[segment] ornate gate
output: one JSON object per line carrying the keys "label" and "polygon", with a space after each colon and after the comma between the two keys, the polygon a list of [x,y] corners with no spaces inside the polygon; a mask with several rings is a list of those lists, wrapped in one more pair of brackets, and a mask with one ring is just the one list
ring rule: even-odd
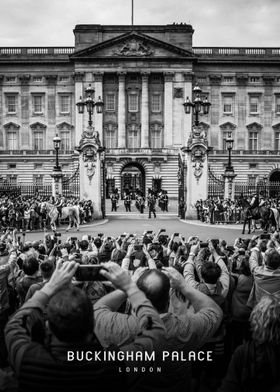
{"label": "ornate gate", "polygon": [[215,176],[213,172],[209,169],[208,170],[208,197],[218,197],[222,199],[224,198],[224,195],[225,183],[223,178]]}
{"label": "ornate gate", "polygon": [[79,169],[79,165],[78,165],[74,173],[69,177],[67,177],[63,178],[62,183],[62,192],[63,196],[68,197],[79,197],[80,195],[80,184]]}

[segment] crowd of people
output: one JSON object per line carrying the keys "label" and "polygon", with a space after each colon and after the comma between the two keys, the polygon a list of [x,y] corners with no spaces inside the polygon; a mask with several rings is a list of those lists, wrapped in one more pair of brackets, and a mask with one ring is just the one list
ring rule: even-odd
{"label": "crowd of people", "polygon": [[[237,238],[232,245],[223,240],[213,239],[203,242],[196,235],[187,239],[179,233],[167,234],[164,228],[158,232],[146,231],[140,236],[130,233],[122,233],[113,238],[99,233],[84,235],[80,241],[74,236],[62,242],[59,233],[45,233],[41,241],[28,242],[14,230],[7,229],[0,239],[0,390],[39,391],[78,391],[118,389],[132,391],[176,391],[243,392],[280,391],[280,238],[278,232],[247,238]],[[175,354],[191,358],[195,355],[201,360],[179,360]],[[89,359],[96,353],[107,361]],[[203,359],[203,353],[209,353],[210,359]],[[108,360],[108,354],[116,360]]]}
{"label": "crowd of people", "polygon": [[41,205],[46,201],[47,201],[57,208],[60,215],[63,207],[78,205],[80,213],[80,221],[86,223],[91,222],[93,218],[93,203],[89,200],[80,200],[74,197],[68,197],[57,196],[56,198],[52,197],[45,197],[38,195],[31,196],[5,195],[0,196],[0,230],[4,230],[8,228],[15,228],[19,231],[26,231],[41,230],[45,227],[49,227],[50,221],[48,214],[42,210]]}
{"label": "crowd of people", "polygon": [[260,194],[256,193],[252,193],[249,197],[245,197],[241,195],[234,200],[229,199],[213,198],[211,197],[205,200],[200,199],[195,203],[195,207],[197,212],[197,219],[203,222],[212,224],[219,223],[241,223],[244,219],[244,215],[245,211],[242,203],[240,203],[240,199],[245,199],[248,203],[249,212],[255,208],[260,207],[266,207],[271,208],[280,209],[280,198],[276,198],[266,197]]}
{"label": "crowd of people", "polygon": [[[149,188],[148,190],[147,201],[144,194],[139,188],[134,191],[130,191],[129,189],[125,189],[123,197],[123,201],[126,212],[131,212],[131,208],[134,201],[135,206],[139,213],[143,214],[147,206],[148,210],[148,217],[151,218],[152,214],[155,219],[156,217],[156,206],[158,206],[162,212],[168,212],[169,201],[168,192],[165,190],[160,189],[159,191],[155,191]],[[118,188],[115,188],[110,195],[111,203],[111,212],[117,212],[119,205],[120,196]]]}

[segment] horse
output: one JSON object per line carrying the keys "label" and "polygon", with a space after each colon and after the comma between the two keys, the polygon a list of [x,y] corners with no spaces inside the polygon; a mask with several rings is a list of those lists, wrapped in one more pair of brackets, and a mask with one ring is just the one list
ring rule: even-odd
{"label": "horse", "polygon": [[274,226],[277,229],[279,229],[279,211],[263,206],[253,208],[249,210],[250,205],[249,201],[244,198],[239,198],[239,204],[242,208],[244,212],[244,219],[242,235],[245,233],[246,224],[248,224],[248,234],[252,233],[251,232],[251,220],[260,220],[262,229],[267,232],[270,226]]}
{"label": "horse", "polygon": [[[72,224],[77,226],[77,231],[79,231],[80,220],[79,213],[79,207],[77,206],[68,206],[62,208],[61,219],[63,220],[69,218],[69,225],[66,231],[70,231],[69,230],[72,226]],[[50,219],[50,223],[52,230],[56,231],[56,222],[59,216],[59,214],[58,210],[56,206],[48,202],[43,202],[41,205],[41,212],[42,214],[45,210]]]}

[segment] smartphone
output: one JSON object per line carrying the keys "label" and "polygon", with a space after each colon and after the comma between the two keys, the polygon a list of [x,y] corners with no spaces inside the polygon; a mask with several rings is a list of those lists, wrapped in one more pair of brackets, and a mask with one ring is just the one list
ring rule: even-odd
{"label": "smartphone", "polygon": [[88,240],[90,241],[92,239],[91,235],[88,235]]}
{"label": "smartphone", "polygon": [[234,246],[232,246],[228,245],[226,248],[227,252],[228,251],[234,252],[235,249]]}
{"label": "smartphone", "polygon": [[71,237],[71,240],[72,242],[77,241],[77,237]]}
{"label": "smartphone", "polygon": [[106,278],[99,273],[101,269],[106,269],[105,267],[98,265],[79,265],[77,270],[75,274],[75,278],[79,281],[103,281],[107,280]]}
{"label": "smartphone", "polygon": [[166,232],[166,229],[160,229],[160,232]]}
{"label": "smartphone", "polygon": [[129,237],[129,238],[134,237],[134,234],[130,234]]}
{"label": "smartphone", "polygon": [[123,238],[127,236],[125,234],[120,234],[122,235],[119,237]]}
{"label": "smartphone", "polygon": [[146,232],[148,234],[152,234],[154,232],[151,230]]}
{"label": "smartphone", "polygon": [[62,239],[58,240],[58,244],[61,244],[61,240]]}
{"label": "smartphone", "polygon": [[174,233],[174,237],[180,236],[179,235],[179,233]]}
{"label": "smartphone", "polygon": [[102,233],[98,233],[98,237],[103,237],[105,235]]}
{"label": "smartphone", "polygon": [[207,248],[208,247],[208,243],[206,242],[201,242],[200,244],[200,248]]}
{"label": "smartphone", "polygon": [[21,241],[21,237],[19,235],[18,237],[18,243],[22,242]]}
{"label": "smartphone", "polygon": [[108,240],[111,240],[111,237],[107,237]]}
{"label": "smartphone", "polygon": [[143,245],[141,244],[135,244],[134,247],[135,250],[138,251],[142,250],[143,249]]}
{"label": "smartphone", "polygon": [[54,232],[56,233],[54,235],[58,237],[61,237],[61,233]]}

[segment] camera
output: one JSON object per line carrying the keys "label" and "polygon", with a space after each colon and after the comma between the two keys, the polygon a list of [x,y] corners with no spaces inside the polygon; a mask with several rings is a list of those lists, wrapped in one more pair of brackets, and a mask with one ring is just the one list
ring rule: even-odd
{"label": "camera", "polygon": [[136,244],[135,246],[134,244],[134,249],[137,251],[139,251],[143,249],[143,245],[141,244]]}
{"label": "camera", "polygon": [[104,281],[107,279],[99,273],[101,269],[107,270],[106,269],[106,268],[102,266],[98,265],[79,265],[77,270],[75,274],[75,278],[79,281]]}
{"label": "camera", "polygon": [[104,233],[98,233],[98,237],[103,237],[104,235]]}
{"label": "camera", "polygon": [[174,233],[174,237],[180,236],[179,235],[179,233]]}

